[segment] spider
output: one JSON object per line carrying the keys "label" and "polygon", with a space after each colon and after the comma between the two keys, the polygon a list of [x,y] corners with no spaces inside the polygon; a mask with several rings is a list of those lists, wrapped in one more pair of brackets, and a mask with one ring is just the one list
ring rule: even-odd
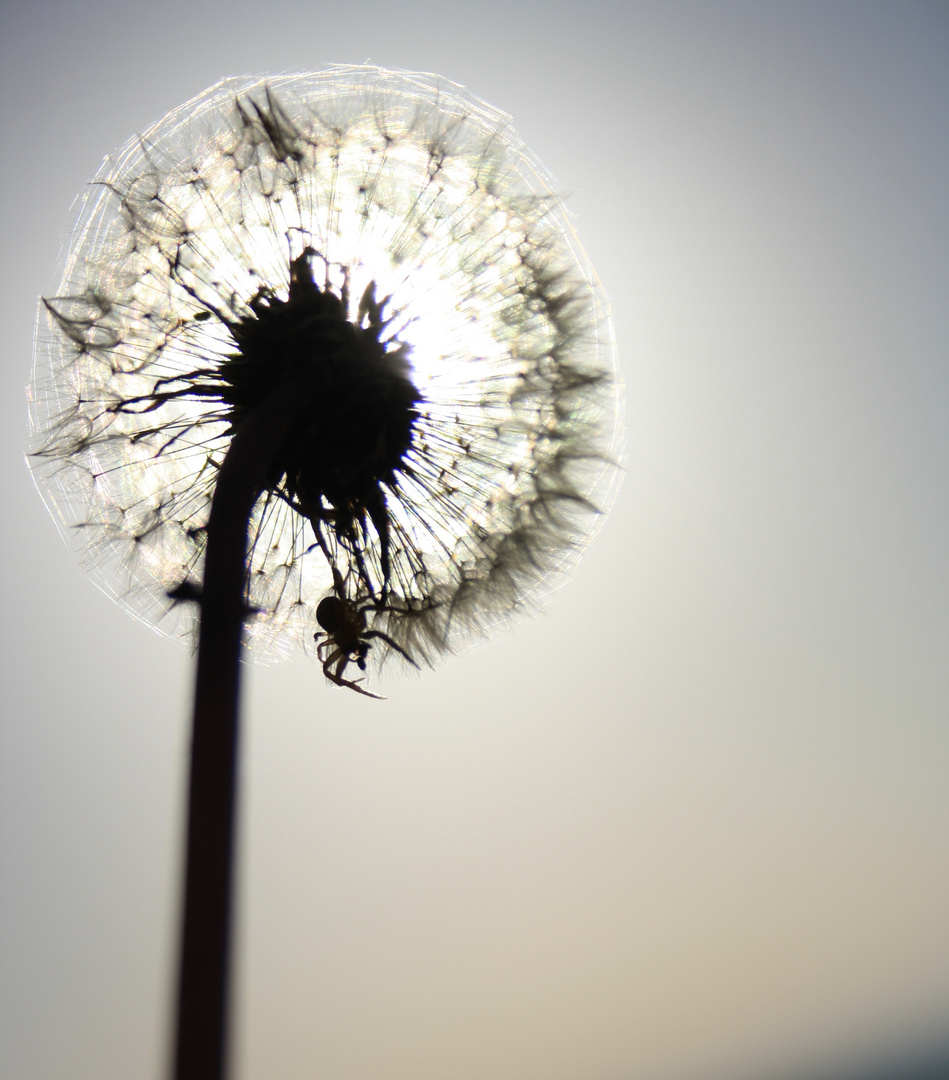
{"label": "spider", "polygon": [[336,685],[347,687],[361,694],[380,700],[385,699],[357,685],[360,681],[343,678],[343,673],[348,664],[354,662],[361,671],[366,670],[366,658],[371,646],[370,639],[381,639],[414,666],[418,666],[409,654],[383,631],[366,629],[366,612],[378,609],[378,604],[369,603],[360,605],[359,601],[345,598],[343,584],[338,572],[334,569],[335,594],[323,598],[317,606],[316,619],[323,629],[313,635],[317,643],[317,655],[322,662],[324,675]]}

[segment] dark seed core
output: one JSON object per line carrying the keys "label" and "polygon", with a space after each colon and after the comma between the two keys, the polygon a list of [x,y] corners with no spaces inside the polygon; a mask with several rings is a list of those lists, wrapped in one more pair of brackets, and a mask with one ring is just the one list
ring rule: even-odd
{"label": "dark seed core", "polygon": [[356,525],[364,531],[367,514],[380,537],[384,578],[388,577],[388,522],[382,485],[394,486],[397,472],[407,470],[406,458],[421,397],[410,378],[406,346],[379,340],[385,325],[371,283],[362,297],[355,322],[348,319],[348,288],[345,284],[338,295],[330,286],[320,289],[314,281],[310,259],[316,253],[309,248],[291,263],[290,291],[286,301],[262,290],[250,302],[251,314],[230,327],[238,349],[221,367],[222,399],[229,408],[231,430],[238,428],[245,416],[287,380],[311,379],[313,408],[291,434],[274,465],[272,484],[312,523],[319,539],[321,522],[332,522],[338,538],[357,544]]}

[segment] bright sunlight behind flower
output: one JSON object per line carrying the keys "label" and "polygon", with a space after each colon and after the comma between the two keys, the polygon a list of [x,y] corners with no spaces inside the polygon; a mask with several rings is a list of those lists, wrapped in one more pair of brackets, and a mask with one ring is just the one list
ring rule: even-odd
{"label": "bright sunlight behind flower", "polygon": [[219,469],[232,438],[256,406],[293,381],[305,386],[313,402],[283,444],[252,516],[247,561],[248,639],[256,655],[272,656],[295,644],[320,653],[328,675],[392,655],[430,661],[529,602],[581,551],[613,496],[621,425],[614,350],[607,306],[549,178],[512,129],[509,119],[442,78],[368,67],[337,67],[315,74],[226,80],[174,111],[108,160],[85,195],[57,297],[43,301],[31,398],[36,477],[52,511],[100,583],[138,615],[175,633],[190,634],[195,604],[171,602],[200,596],[209,510]]}

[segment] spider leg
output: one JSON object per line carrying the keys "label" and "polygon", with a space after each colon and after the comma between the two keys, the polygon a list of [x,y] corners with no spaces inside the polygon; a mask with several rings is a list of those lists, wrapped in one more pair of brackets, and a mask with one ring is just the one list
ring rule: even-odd
{"label": "spider leg", "polygon": [[363,631],[362,638],[377,638],[382,640],[388,645],[395,650],[412,665],[418,668],[417,662],[400,646],[390,637],[382,631],[374,630]]}
{"label": "spider leg", "polygon": [[[313,636],[317,644],[316,650],[318,658],[322,663],[324,660],[324,651],[332,647],[333,643],[328,634],[323,631],[317,631]],[[320,638],[327,638],[321,642]]]}
{"label": "spider leg", "polygon": [[368,697],[378,700],[386,700],[383,696],[375,694],[358,685],[359,680],[350,680],[343,677],[342,672],[349,659],[347,655],[343,654],[335,671],[332,670],[332,665],[338,658],[335,652],[324,664],[324,673],[328,679],[336,685],[348,688]]}
{"label": "spider leg", "polygon": [[342,673],[350,661],[350,655],[341,649],[339,649],[332,659],[336,660],[338,657],[338,663],[335,672],[336,679],[338,680],[342,677]]}
{"label": "spider leg", "polygon": [[354,681],[340,678],[332,680],[338,685],[349,688],[365,696],[378,700],[386,700],[384,696],[376,694],[365,689],[358,684],[359,680]]}
{"label": "spider leg", "polygon": [[[346,657],[339,648],[337,648],[326,657],[321,656],[324,674],[329,678],[333,679],[332,669],[332,664],[336,662],[341,656]],[[325,648],[332,645],[332,641],[328,640],[325,642],[321,643],[321,647]]]}

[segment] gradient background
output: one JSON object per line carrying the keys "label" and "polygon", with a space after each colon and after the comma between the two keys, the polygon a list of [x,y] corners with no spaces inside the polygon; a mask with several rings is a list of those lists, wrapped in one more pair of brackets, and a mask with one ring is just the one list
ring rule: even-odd
{"label": "gradient background", "polygon": [[71,201],[111,148],[222,76],[363,62],[441,72],[514,116],[518,130],[566,190],[581,238],[611,298],[628,395],[628,464],[617,507],[574,577],[538,616],[421,679],[388,683],[386,704],[329,688],[308,659],[252,672],[246,687],[234,1080],[691,1080],[909,1074],[913,1060],[949,1061],[949,424],[949,7],[934,3],[386,3],[2,0],[2,439],[4,600],[2,766],[2,1075],[10,1080],[156,1080],[164,1075],[175,954],[191,657],[128,616],[83,578],[57,535],[22,463],[35,298],[56,288],[56,251],[68,235]]}

